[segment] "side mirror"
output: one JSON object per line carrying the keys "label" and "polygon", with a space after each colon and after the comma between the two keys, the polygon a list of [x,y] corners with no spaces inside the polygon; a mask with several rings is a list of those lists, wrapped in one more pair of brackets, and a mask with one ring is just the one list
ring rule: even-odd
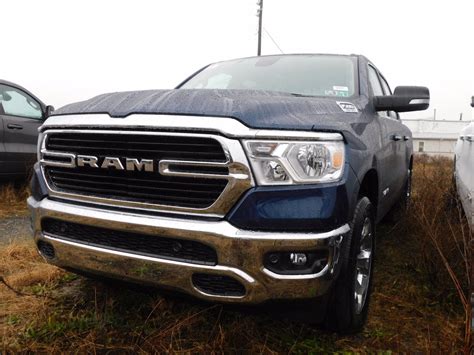
{"label": "side mirror", "polygon": [[386,111],[405,112],[425,110],[429,107],[430,96],[429,89],[425,87],[411,86],[400,86],[395,88],[393,95],[381,96],[376,96],[374,100],[375,107],[377,111]]}
{"label": "side mirror", "polygon": [[471,99],[471,107],[474,107],[474,96],[472,96]]}
{"label": "side mirror", "polygon": [[50,105],[48,105],[47,107],[46,105],[45,114],[45,119],[46,119],[51,116],[52,112],[54,111],[54,107]]}

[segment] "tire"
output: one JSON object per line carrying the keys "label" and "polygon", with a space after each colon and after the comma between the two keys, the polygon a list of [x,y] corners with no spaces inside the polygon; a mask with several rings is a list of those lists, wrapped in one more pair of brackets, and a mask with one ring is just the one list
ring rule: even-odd
{"label": "tire", "polygon": [[372,280],[375,250],[375,214],[373,206],[367,197],[363,197],[358,200],[351,226],[351,231],[346,238],[341,256],[342,268],[330,295],[325,322],[328,329],[339,333],[346,334],[359,332],[364,327],[367,317],[372,286]]}

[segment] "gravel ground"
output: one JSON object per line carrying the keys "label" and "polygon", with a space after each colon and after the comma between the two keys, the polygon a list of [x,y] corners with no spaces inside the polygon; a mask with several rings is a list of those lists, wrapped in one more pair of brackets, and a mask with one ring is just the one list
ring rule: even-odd
{"label": "gravel ground", "polygon": [[0,245],[4,245],[9,244],[12,240],[27,240],[31,239],[30,224],[29,217],[25,216],[26,217],[12,217],[8,218],[0,219]]}

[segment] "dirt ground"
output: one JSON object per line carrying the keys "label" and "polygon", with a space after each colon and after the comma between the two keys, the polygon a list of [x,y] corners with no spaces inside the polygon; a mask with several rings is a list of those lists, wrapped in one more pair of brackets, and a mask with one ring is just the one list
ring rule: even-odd
{"label": "dirt ground", "polygon": [[4,246],[10,244],[28,240],[30,239],[30,221],[28,216],[19,216],[13,217],[0,219],[0,246]]}

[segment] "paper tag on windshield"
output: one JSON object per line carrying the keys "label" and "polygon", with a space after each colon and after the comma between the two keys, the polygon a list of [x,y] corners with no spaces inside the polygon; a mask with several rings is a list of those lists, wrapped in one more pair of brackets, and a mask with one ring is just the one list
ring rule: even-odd
{"label": "paper tag on windshield", "polygon": [[340,102],[338,101],[337,103],[342,110],[347,113],[358,113],[358,111],[357,107],[353,104],[349,102]]}
{"label": "paper tag on windshield", "polygon": [[338,91],[347,91],[345,92],[349,91],[349,88],[345,86],[333,86],[333,90]]}

